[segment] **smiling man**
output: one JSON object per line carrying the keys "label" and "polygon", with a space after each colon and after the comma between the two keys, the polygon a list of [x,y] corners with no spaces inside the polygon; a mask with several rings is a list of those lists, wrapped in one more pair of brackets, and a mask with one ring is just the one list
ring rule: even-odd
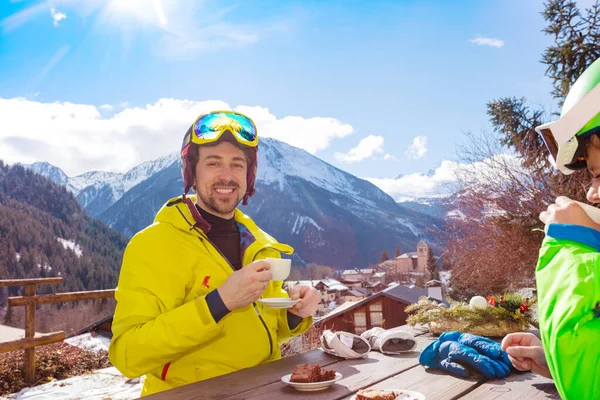
{"label": "smiling man", "polygon": [[[318,293],[314,288],[305,287],[284,291],[280,281],[273,281],[266,257],[279,258],[281,253],[292,254],[292,248],[273,239],[237,208],[241,200],[245,204],[253,194],[257,168],[258,137],[255,123],[244,115],[229,111],[217,111],[198,117],[186,132],[181,151],[184,194],[167,202],[157,214],[154,223],[134,236],[129,243],[125,252],[116,294],[117,304],[112,327],[113,337],[109,349],[110,361],[127,377],[146,375],[142,396],[213,377],[281,358],[280,344],[292,337],[306,331],[312,324],[312,314],[317,309]],[[261,297],[289,297],[302,299],[292,309],[268,309],[255,301]],[[186,195],[193,188],[197,196]]]}

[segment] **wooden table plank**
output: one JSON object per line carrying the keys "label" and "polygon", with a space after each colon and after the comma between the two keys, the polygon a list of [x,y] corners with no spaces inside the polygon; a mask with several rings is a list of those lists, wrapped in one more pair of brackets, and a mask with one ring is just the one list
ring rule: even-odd
{"label": "wooden table plank", "polygon": [[[369,387],[375,389],[399,389],[415,391],[423,394],[429,400],[447,400],[457,398],[481,384],[482,382],[474,378],[466,379],[462,379],[436,369],[426,368],[419,364],[414,367],[381,382]],[[347,399],[352,398],[349,395]]]}
{"label": "wooden table plank", "polygon": [[[429,334],[423,329],[404,326],[403,328],[417,337],[418,351],[397,356],[388,356],[372,351],[366,359],[344,360],[317,350],[192,384],[147,397],[152,400],[214,399],[275,400],[295,399],[334,400],[347,399],[358,390],[369,387],[414,390],[426,395],[428,399],[477,400],[548,399],[560,399],[551,380],[529,373],[512,374],[507,379],[481,382],[476,379],[461,379],[441,371],[423,368],[418,362],[418,355],[425,346],[437,338]],[[280,382],[282,376],[292,372],[295,366],[304,363],[317,364],[342,373],[343,378],[330,388],[320,392],[300,392]]]}
{"label": "wooden table plank", "polygon": [[[362,388],[368,387],[408,369],[418,364],[418,356],[421,350],[435,338],[427,336],[417,336],[418,347],[417,351],[395,356],[389,356],[373,351],[369,353],[368,358],[344,360],[329,367],[342,374],[343,378],[326,390],[310,393],[298,391],[280,381],[269,385],[258,387],[249,391],[231,396],[226,399],[251,400],[280,400],[306,398],[310,396],[310,400],[332,400],[345,398]],[[278,379],[292,372],[293,368],[280,371]]]}
{"label": "wooden table plank", "polygon": [[170,390],[145,397],[144,399],[154,400],[203,399],[220,399],[257,387],[270,384],[277,381],[290,370],[298,364],[306,363],[317,364],[322,367],[336,363],[342,359],[317,350],[285,358],[277,361],[238,371],[203,381],[179,387]]}
{"label": "wooden table plank", "polygon": [[560,400],[558,393],[552,380],[541,376],[531,372],[525,373],[513,373],[505,379],[488,381],[471,392],[460,398],[460,400],[504,400],[525,399],[529,400],[546,399],[555,399]]}
{"label": "wooden table plank", "polygon": [[[282,359],[277,361],[238,371],[203,381],[172,389],[168,391],[145,397],[152,400],[183,399],[221,399],[277,382],[280,382],[281,377],[291,372],[296,365],[306,363],[317,364],[322,367],[336,363],[344,359],[325,354],[320,348],[306,353]],[[413,327],[404,325],[402,329],[418,337],[429,333],[425,327]],[[419,353],[414,353],[417,358]]]}

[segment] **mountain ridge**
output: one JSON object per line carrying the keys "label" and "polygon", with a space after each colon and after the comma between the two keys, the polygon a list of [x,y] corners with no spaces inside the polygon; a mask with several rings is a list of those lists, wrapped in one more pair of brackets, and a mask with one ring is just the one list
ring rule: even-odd
{"label": "mountain ridge", "polygon": [[[345,172],[302,150],[271,138],[262,138],[260,144],[256,193],[247,206],[239,208],[254,219],[260,227],[279,240],[296,248],[295,262],[304,264],[315,262],[342,268],[360,267],[377,262],[383,248],[392,251],[398,244],[403,248],[413,248],[421,238],[435,243],[431,230],[444,225],[440,218],[402,207],[389,195],[370,182]],[[180,195],[183,187],[179,158],[176,152],[152,161],[144,163],[119,176],[123,177],[135,170],[140,173],[130,175],[128,190],[126,184],[116,188],[115,176],[105,172],[106,181],[93,181],[103,174],[97,171],[83,174],[90,184],[73,193],[90,214],[96,216],[128,237],[152,223],[155,214],[168,199]],[[67,183],[67,187],[72,191],[75,185]]]}

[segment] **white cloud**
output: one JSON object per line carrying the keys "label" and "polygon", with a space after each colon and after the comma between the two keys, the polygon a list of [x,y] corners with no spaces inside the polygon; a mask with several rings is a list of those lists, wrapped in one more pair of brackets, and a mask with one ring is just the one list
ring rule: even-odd
{"label": "white cloud", "polygon": [[389,161],[387,160],[395,161],[399,161],[396,157],[388,153],[386,153],[383,158],[384,160]]}
{"label": "white cloud", "polygon": [[491,38],[479,37],[475,37],[477,38],[469,39],[469,43],[470,42],[479,46],[488,46],[493,47],[500,48],[504,46],[504,41],[499,39]]}
{"label": "white cloud", "polygon": [[112,111],[114,107],[112,105],[108,104],[105,104],[100,106],[100,109],[104,111]]}
{"label": "white cloud", "polygon": [[408,158],[417,160],[423,157],[427,151],[427,136],[418,136],[413,139],[413,143],[409,147],[406,152],[406,155]]}
{"label": "white cloud", "polygon": [[460,164],[450,161],[444,160],[441,165],[430,174],[417,173],[401,176],[398,178],[364,178],[374,184],[398,201],[415,198],[428,197],[433,197],[450,193],[451,191],[449,186],[456,181],[455,174],[456,170],[460,168]]}
{"label": "white cloud", "polygon": [[61,20],[62,20],[67,18],[67,15],[61,12],[59,12],[53,7],[51,7],[50,10],[51,15],[53,19],[53,23],[55,27],[58,27]]}
{"label": "white cloud", "polygon": [[361,140],[358,145],[350,150],[346,153],[335,153],[335,156],[338,160],[349,163],[357,162],[371,157],[376,153],[380,153],[384,151],[383,150],[384,138],[380,136],[369,135]]}
{"label": "white cloud", "polygon": [[297,147],[301,148],[313,154],[328,147],[332,140],[338,138],[342,138],[352,133],[353,129],[351,125],[342,123],[338,120],[334,118],[315,117],[307,118],[296,116],[287,116],[279,119],[269,112],[268,108],[245,106],[238,106],[234,110],[244,113],[253,119],[257,125],[260,136],[275,138]]}
{"label": "white cloud", "polygon": [[[191,122],[200,114],[216,109],[232,109],[227,103],[220,101],[195,101],[171,99],[162,99],[142,107],[128,107],[108,116],[100,112],[103,107],[65,102],[46,103],[20,98],[0,99],[0,158],[10,164],[17,162],[30,163],[37,161],[47,161],[61,168],[70,176],[91,170],[123,172],[144,161],[152,160],[179,149],[183,135]],[[332,118],[306,118],[295,116],[277,117],[271,114],[267,108],[240,106],[236,110],[247,113],[254,119],[262,136],[275,138],[314,153],[329,146],[332,140],[346,136],[353,132],[353,127]],[[25,122],[35,116],[35,129]]]}
{"label": "white cloud", "polygon": [[[420,173],[401,175],[396,178],[364,178],[378,187],[398,201],[403,201],[426,197],[440,197],[456,192],[461,184],[472,185],[479,185],[483,182],[488,185],[501,186],[506,178],[497,172],[501,170],[511,170],[513,174],[528,174],[520,166],[521,160],[513,155],[501,154],[493,158],[470,164],[462,164],[452,161],[444,160],[438,168],[426,174]],[[461,182],[458,181],[457,176],[461,177]],[[506,166],[504,169],[499,166]]]}

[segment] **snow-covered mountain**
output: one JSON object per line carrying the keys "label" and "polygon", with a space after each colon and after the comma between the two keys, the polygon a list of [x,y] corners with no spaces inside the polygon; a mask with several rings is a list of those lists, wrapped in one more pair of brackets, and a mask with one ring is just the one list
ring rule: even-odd
{"label": "snow-covered mountain", "polygon": [[30,169],[34,172],[38,174],[42,175],[59,185],[64,186],[69,183],[69,178],[61,169],[46,162],[37,162],[30,165],[22,165],[25,167]]}
{"label": "snow-covered mountain", "polygon": [[93,216],[99,216],[122,197],[124,193],[151,176],[178,161],[179,155],[174,153],[153,161],[145,162],[124,173],[117,173],[101,171],[90,171],[74,177],[69,177],[59,168],[45,162],[40,162],[25,166],[35,172],[47,177],[56,183],[67,187],[76,197],[89,214]]}
{"label": "snow-covered mountain", "polygon": [[[401,206],[375,185],[336,168],[305,151],[267,137],[261,140],[259,155],[259,170],[256,186],[257,193],[242,210],[249,215],[266,231],[282,242],[292,245],[295,249],[295,261],[302,264],[316,262],[340,268],[360,267],[377,262],[383,249],[393,250],[399,245],[404,249],[413,249],[421,238],[432,242],[430,228],[442,225],[442,220]],[[174,153],[154,161],[141,164],[125,174],[91,172],[68,179],[66,185],[89,212],[129,237],[151,223],[157,210],[170,198],[181,194],[183,185],[178,154]],[[43,174],[54,169],[37,167]]]}
{"label": "snow-covered mountain", "polygon": [[402,201],[398,201],[399,205],[405,208],[429,215],[441,218],[445,218],[450,210],[452,209],[448,204],[452,204],[453,194],[451,195],[438,196],[432,197],[410,198],[403,199]]}

